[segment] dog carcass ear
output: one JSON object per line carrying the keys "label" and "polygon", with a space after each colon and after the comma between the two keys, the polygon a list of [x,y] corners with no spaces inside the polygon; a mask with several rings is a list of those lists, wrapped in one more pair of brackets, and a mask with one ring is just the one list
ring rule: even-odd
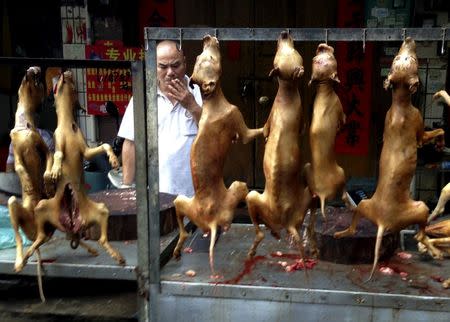
{"label": "dog carcass ear", "polygon": [[75,108],[79,110],[84,110],[82,111],[87,112],[85,107],[81,106],[81,105],[77,99],[75,103]]}
{"label": "dog carcass ear", "polygon": [[417,76],[415,76],[411,78],[409,82],[410,83],[409,88],[410,93],[413,94],[417,91],[419,84],[419,80]]}
{"label": "dog carcass ear", "polygon": [[299,79],[304,73],[304,67],[302,66],[297,66],[294,71],[292,76],[293,80]]}
{"label": "dog carcass ear", "polygon": [[275,68],[274,68],[270,71],[268,76],[271,77],[278,76],[279,74],[279,68],[277,67]]}
{"label": "dog carcass ear", "polygon": [[334,72],[330,77],[330,79],[336,82],[336,83],[340,83],[340,81],[337,75],[337,72]]}
{"label": "dog carcass ear", "polygon": [[388,77],[384,80],[383,84],[383,88],[386,90],[387,90],[391,87],[390,76],[389,74]]}

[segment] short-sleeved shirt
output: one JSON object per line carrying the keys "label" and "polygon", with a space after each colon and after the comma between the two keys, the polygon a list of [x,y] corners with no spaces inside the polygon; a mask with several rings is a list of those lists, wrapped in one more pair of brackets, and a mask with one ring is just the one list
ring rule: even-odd
{"label": "short-sleeved shirt", "polygon": [[[37,130],[41,136],[44,142],[47,146],[51,152],[54,152],[55,148],[54,144],[53,135],[50,131],[44,130],[46,129],[37,128]],[[6,164],[14,164],[14,155],[12,142],[9,146],[9,151],[7,159]]]}
{"label": "short-sleeved shirt", "polygon": [[[190,149],[198,130],[197,124],[191,113],[178,103],[173,105],[167,97],[158,89],[157,93],[158,115],[158,135],[159,157],[159,191],[178,195],[181,194],[190,197],[194,195],[190,164]],[[118,136],[134,141],[134,127],[133,104],[132,99],[127,108],[118,133]],[[202,102],[200,90],[198,86],[194,84],[194,89],[188,88],[193,95],[198,105],[202,106]],[[189,81],[186,75],[184,80]]]}

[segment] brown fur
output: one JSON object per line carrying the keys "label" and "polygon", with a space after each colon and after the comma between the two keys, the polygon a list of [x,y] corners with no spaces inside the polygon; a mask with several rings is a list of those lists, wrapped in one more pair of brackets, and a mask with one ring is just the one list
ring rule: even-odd
{"label": "brown fur", "polygon": [[274,60],[274,68],[269,74],[278,78],[279,87],[268,119],[264,127],[264,134],[266,141],[263,165],[266,183],[263,195],[253,190],[248,194],[246,199],[249,213],[255,228],[256,236],[248,254],[249,257],[254,256],[258,245],[264,237],[260,224],[264,223],[275,237],[279,238],[280,230],[284,228],[293,238],[303,257],[303,249],[298,230],[302,225],[305,213],[310,201],[309,191],[301,179],[301,150],[299,144],[299,140],[302,124],[302,108],[300,95],[298,89],[298,81],[304,71],[302,58],[294,47],[292,38],[287,32],[283,32],[278,39],[277,51]]}
{"label": "brown fur", "polygon": [[199,85],[203,99],[203,104],[198,133],[191,149],[191,169],[195,194],[193,198],[188,198],[184,196],[179,196],[174,200],[180,232],[180,237],[174,252],[174,257],[179,257],[181,248],[187,236],[183,221],[183,217],[187,216],[190,220],[205,232],[211,232],[211,240],[209,252],[210,267],[214,275],[213,254],[213,249],[218,226],[227,230],[232,221],[237,204],[245,199],[248,192],[246,182],[234,181],[228,189],[224,186],[223,177],[223,169],[225,160],[232,142],[239,138],[246,143],[262,133],[262,129],[248,129],[238,108],[228,102],[222,91],[220,82],[221,70],[221,58],[217,39],[208,35],[203,38],[203,52],[197,58],[191,81]]}
{"label": "brown fur", "polygon": [[98,252],[79,240],[81,232],[95,223],[100,225],[101,233],[98,243],[117,261],[123,265],[125,261],[118,251],[112,248],[107,239],[107,224],[109,212],[104,203],[97,203],[88,198],[84,189],[84,179],[82,163],[84,159],[89,159],[103,152],[107,153],[112,167],[118,167],[117,158],[108,143],[95,148],[89,148],[86,144],[83,135],[74,120],[73,115],[74,109],[77,105],[76,93],[71,72],[65,72],[59,79],[55,95],[55,102],[58,121],[54,136],[55,140],[55,150],[54,161],[51,171],[52,178],[56,183],[56,192],[54,198],[39,201],[35,209],[35,216],[37,229],[35,241],[28,250],[19,268],[23,267],[28,259],[47,239],[45,227],[51,226],[66,232],[72,241],[71,246],[76,247],[80,245],[96,256]]}
{"label": "brown fur", "polygon": [[417,147],[437,136],[443,134],[443,129],[425,133],[420,111],[411,104],[411,95],[416,91],[418,84],[418,63],[415,51],[415,42],[408,37],[402,45],[397,56],[394,58],[390,72],[385,83],[385,88],[392,88],[392,104],[386,115],[382,150],[379,165],[379,177],[376,190],[371,199],[361,201],[355,211],[351,226],[345,230],[334,234],[337,238],[354,235],[360,216],[366,217],[378,226],[373,267],[369,279],[371,278],[377,265],[382,238],[385,230],[398,231],[410,225],[419,224],[419,231],[416,238],[428,246],[430,246],[429,250],[434,256],[438,256],[439,251],[429,244],[428,239],[425,235],[425,227],[429,211],[427,206],[421,201],[416,201],[411,199],[409,190],[411,181],[416,169],[417,157]]}

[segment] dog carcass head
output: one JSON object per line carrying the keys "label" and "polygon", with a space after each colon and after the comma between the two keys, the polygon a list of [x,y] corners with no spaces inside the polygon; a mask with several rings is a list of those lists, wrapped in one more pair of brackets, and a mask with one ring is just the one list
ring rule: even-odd
{"label": "dog carcass head", "polygon": [[337,63],[334,54],[334,48],[323,43],[318,46],[316,51],[316,55],[313,59],[312,64],[312,75],[309,84],[315,81],[324,81],[331,80],[340,83],[337,74]]}
{"label": "dog carcass head", "polygon": [[22,80],[21,84],[18,91],[18,95],[20,100],[26,101],[26,105],[31,108],[35,109],[40,105],[44,98],[44,88],[43,83],[41,79],[41,71],[40,67],[33,66],[33,67],[28,68],[25,75]]}
{"label": "dog carcass head", "polygon": [[394,85],[407,84],[411,93],[414,93],[417,89],[419,83],[418,70],[418,61],[416,53],[416,46],[414,40],[409,37],[408,36],[403,43],[398,53],[394,59],[388,76],[384,83],[384,88],[387,89]]}
{"label": "dog carcass head", "polygon": [[280,79],[287,80],[295,80],[301,77],[304,72],[303,61],[302,57],[294,47],[294,42],[292,38],[288,32],[284,31],[280,35],[278,39],[277,47],[277,51],[274,60],[273,69],[269,72],[269,77],[276,76]]}
{"label": "dog carcass head", "polygon": [[190,85],[195,84],[199,85],[203,98],[206,99],[214,92],[218,85],[221,74],[221,58],[218,39],[207,34],[203,39],[203,51],[196,59],[196,61],[190,81]]}
{"label": "dog carcass head", "polygon": [[75,107],[77,100],[77,96],[74,83],[73,75],[71,71],[66,71],[61,74],[56,85],[55,93],[54,94],[56,106],[58,106],[58,103],[63,101],[71,104]]}

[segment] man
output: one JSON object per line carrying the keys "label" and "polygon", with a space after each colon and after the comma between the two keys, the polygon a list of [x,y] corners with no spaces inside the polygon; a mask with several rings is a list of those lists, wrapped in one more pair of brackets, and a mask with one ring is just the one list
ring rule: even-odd
{"label": "man", "polygon": [[[198,124],[201,114],[201,107],[202,103],[200,90],[196,84],[192,90],[188,85],[190,79],[185,75],[186,69],[186,61],[183,53],[174,41],[162,41],[156,46],[157,74],[158,85],[157,96],[158,113],[159,163],[160,191],[175,194],[182,194],[188,196],[193,196],[194,192],[191,176],[190,165],[190,149],[198,130]],[[122,149],[122,167],[123,175],[121,187],[128,187],[133,184],[135,175],[135,156],[133,104],[132,99],[127,108],[117,136],[125,138]]]}

